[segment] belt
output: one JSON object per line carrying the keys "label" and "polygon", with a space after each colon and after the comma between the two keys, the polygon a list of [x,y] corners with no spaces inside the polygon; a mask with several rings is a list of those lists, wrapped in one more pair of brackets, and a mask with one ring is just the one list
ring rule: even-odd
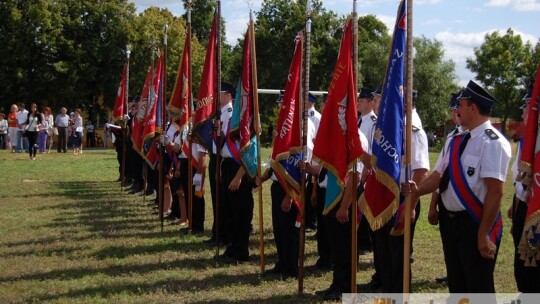
{"label": "belt", "polygon": [[222,161],[225,162],[237,162],[233,159],[235,158],[229,157],[221,157]]}
{"label": "belt", "polygon": [[460,211],[450,211],[446,210],[447,217],[452,219],[455,218],[459,218],[464,216],[468,216],[468,212],[466,210]]}

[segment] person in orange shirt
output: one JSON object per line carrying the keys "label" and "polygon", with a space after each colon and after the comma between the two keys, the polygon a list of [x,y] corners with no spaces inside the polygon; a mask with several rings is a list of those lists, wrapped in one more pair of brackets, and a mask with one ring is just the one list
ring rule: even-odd
{"label": "person in orange shirt", "polygon": [[11,111],[8,115],[8,139],[9,145],[11,148],[12,153],[16,153],[16,142],[18,127],[17,112],[18,114],[18,106],[14,103],[11,107]]}

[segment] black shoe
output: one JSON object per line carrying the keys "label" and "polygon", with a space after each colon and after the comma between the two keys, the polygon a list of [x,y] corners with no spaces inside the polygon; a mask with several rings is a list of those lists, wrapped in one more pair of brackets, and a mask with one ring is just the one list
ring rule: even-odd
{"label": "black shoe", "polygon": [[281,269],[278,263],[276,263],[273,268],[265,270],[263,274],[263,276],[277,276],[281,275]]}
{"label": "black shoe", "polygon": [[230,256],[225,253],[223,254],[222,254],[217,258],[218,260],[219,261],[226,264],[236,265],[238,264],[238,260],[235,258]]}
{"label": "black shoe", "polygon": [[374,293],[380,291],[382,286],[381,287],[381,283],[377,281],[371,280],[370,282],[357,285],[358,292]]}
{"label": "black shoe", "polygon": [[151,196],[155,195],[155,191],[152,189],[147,189],[145,193],[144,191],[141,195]]}
{"label": "black shoe", "polygon": [[342,297],[342,292],[337,290],[333,290],[333,291],[322,296],[323,300],[328,301],[341,301]]}
{"label": "black shoe", "polygon": [[448,283],[448,279],[445,275],[445,277],[437,278],[435,279],[436,283],[441,284],[446,284]]}

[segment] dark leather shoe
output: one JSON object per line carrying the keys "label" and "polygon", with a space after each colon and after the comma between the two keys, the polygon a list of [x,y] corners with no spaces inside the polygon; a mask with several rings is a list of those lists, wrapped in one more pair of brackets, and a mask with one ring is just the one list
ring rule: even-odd
{"label": "dark leather shoe", "polygon": [[342,297],[342,292],[337,290],[333,290],[333,291],[322,296],[323,300],[328,301],[341,301]]}
{"label": "dark leather shoe", "polygon": [[315,294],[316,295],[320,297],[322,297],[334,291],[335,289],[333,285],[330,286],[330,287],[324,290],[316,291]]}

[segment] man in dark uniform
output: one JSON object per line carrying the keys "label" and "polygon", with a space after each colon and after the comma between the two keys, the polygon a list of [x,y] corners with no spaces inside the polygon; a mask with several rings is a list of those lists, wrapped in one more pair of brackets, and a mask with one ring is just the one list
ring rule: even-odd
{"label": "man in dark uniform", "polygon": [[[254,202],[252,193],[253,183],[249,176],[245,176],[245,170],[234,158],[233,152],[228,148],[233,145],[238,149],[239,141],[224,137],[229,135],[230,124],[229,122],[232,116],[232,100],[236,94],[236,90],[232,85],[222,82],[221,87],[222,110],[221,121],[222,125],[219,129],[222,133],[222,139],[231,141],[218,150],[221,154],[222,159],[221,166],[220,195],[220,221],[224,221],[224,227],[229,243],[222,257],[225,261],[234,263],[248,261],[249,257],[249,236],[251,228],[251,223],[253,215]],[[221,211],[223,211],[223,218],[221,215]]]}
{"label": "man in dark uniform", "polygon": [[418,185],[413,180],[402,184],[402,190],[416,196],[420,196],[434,191],[439,187],[441,202],[439,206],[439,223],[446,227],[442,233],[443,248],[448,279],[449,293],[495,293],[493,274],[502,232],[500,209],[506,175],[511,154],[511,146],[502,134],[491,125],[489,119],[496,99],[472,80],[458,98],[458,114],[462,125],[469,131],[454,137],[447,152],[442,157],[434,171],[430,176]]}
{"label": "man in dark uniform", "polygon": [[[512,167],[512,171],[514,178],[514,183],[515,193],[512,206],[507,211],[508,216],[512,221],[512,227],[511,232],[514,243],[514,275],[519,293],[540,293],[540,268],[538,265],[534,266],[525,266],[525,261],[520,258],[519,247],[523,232],[528,206],[528,202],[530,191],[527,186],[523,184],[518,167],[520,161],[523,141],[520,139],[518,146],[516,157]],[[529,110],[528,105],[531,101],[532,91],[531,87],[523,99],[524,103],[522,107],[523,113],[522,118],[526,126]]]}

